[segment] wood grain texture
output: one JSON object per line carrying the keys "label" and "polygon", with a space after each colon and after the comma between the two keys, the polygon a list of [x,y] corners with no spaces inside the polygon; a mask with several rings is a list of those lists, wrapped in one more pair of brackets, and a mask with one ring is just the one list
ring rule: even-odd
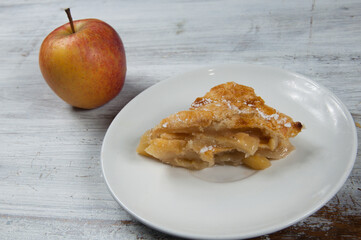
{"label": "wood grain texture", "polygon": [[[221,1],[158,1],[132,0],[122,1],[109,0],[99,1],[19,1],[1,0],[0,5],[0,191],[0,239],[176,239],[170,236],[151,229],[136,221],[111,198],[101,174],[100,161],[100,149],[105,132],[115,115],[134,97],[149,86],[180,73],[200,67],[219,64],[244,62],[274,66],[305,75],[327,87],[337,95],[347,106],[356,122],[361,123],[361,4],[360,0],[288,1],[279,0],[271,1],[264,0],[244,1],[233,0]],[[38,54],[41,43],[47,34],[67,21],[66,16],[62,9],[70,6],[74,19],[89,18],[98,18],[107,22],[115,28],[122,38],[126,49],[128,68],[126,83],[120,95],[104,106],[94,110],[86,111],[73,108],[61,101],[45,83],[38,68]],[[359,239],[361,235],[361,156],[358,152],[356,162],[349,178],[338,194],[316,213],[297,224],[278,232],[256,238],[265,239]],[[361,149],[360,128],[358,128],[358,149]]]}

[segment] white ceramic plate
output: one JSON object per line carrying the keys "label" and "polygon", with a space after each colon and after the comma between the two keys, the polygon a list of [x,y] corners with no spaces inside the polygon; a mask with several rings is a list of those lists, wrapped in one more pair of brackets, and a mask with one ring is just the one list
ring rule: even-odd
{"label": "white ceramic plate", "polygon": [[[123,208],[140,221],[151,227],[170,234],[190,238],[217,239],[228,239],[253,237],[277,231],[291,225],[312,214],[333,197],[345,182],[353,166],[356,154],[357,145],[356,130],[352,117],[342,102],[326,88],[300,75],[273,68],[254,65],[245,65],[234,64],[201,69],[181,75],[155,85],[141,93],[122,109],[110,126],[104,138],[101,155],[103,174],[111,193]],[[261,96],[267,104],[303,123],[306,127],[292,142],[297,149],[286,158],[273,162],[270,168],[259,172],[248,171],[243,167],[217,167],[198,172],[192,172],[185,169],[171,167],[137,154],[136,149],[140,136],[170,114],[187,109],[196,97],[203,96],[212,86],[230,81],[253,87],[257,95]]]}

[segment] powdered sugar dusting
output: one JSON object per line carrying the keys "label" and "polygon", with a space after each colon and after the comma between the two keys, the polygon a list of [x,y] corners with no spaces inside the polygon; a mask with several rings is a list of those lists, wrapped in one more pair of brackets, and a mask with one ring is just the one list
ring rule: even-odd
{"label": "powdered sugar dusting", "polygon": [[287,118],[283,117],[281,119],[276,122],[279,124],[285,124],[287,122]]}
{"label": "powdered sugar dusting", "polygon": [[[207,98],[203,98],[199,101],[191,104],[193,105],[190,105],[194,108],[202,107],[202,106],[213,103],[213,106],[220,107],[225,104],[230,110],[234,111],[239,114],[247,114],[252,113],[255,111],[263,118],[266,120],[273,120],[277,121],[277,124],[282,125],[283,125],[288,128],[292,127],[291,126],[291,123],[289,123],[287,118],[283,117],[280,117],[279,112],[277,111],[273,114],[269,115],[263,112],[263,111],[256,107],[256,105],[243,100],[244,101],[237,100],[237,103],[243,103],[243,104],[248,107],[243,108],[243,106],[241,109],[235,105],[233,105],[230,101],[226,99],[222,96],[222,99],[219,101]],[[178,117],[180,116],[176,116],[178,121],[183,121]],[[208,111],[207,107],[204,110]],[[187,120],[186,118],[185,121]]]}
{"label": "powdered sugar dusting", "polygon": [[162,127],[165,128],[168,126],[168,122],[167,122],[163,124]]}
{"label": "powdered sugar dusting", "polygon": [[273,115],[268,115],[261,111],[257,108],[256,109],[256,110],[261,116],[262,117],[267,120],[269,120],[273,119],[277,121],[277,124],[282,125],[282,123],[285,127],[290,128],[292,126],[290,122],[288,122],[288,119],[284,117],[280,118],[279,114],[277,113],[271,114]]}
{"label": "powdered sugar dusting", "polygon": [[207,146],[203,147],[200,151],[200,153],[204,153],[213,149],[213,146]]}
{"label": "powdered sugar dusting", "polygon": [[284,126],[288,128],[289,128],[291,127],[291,123],[287,122],[289,123],[285,123]]}
{"label": "powdered sugar dusting", "polygon": [[199,102],[193,102],[191,105],[191,107],[196,108],[200,107],[204,105],[206,105],[213,102],[213,101],[212,99],[204,98],[205,99],[201,99],[203,100]]}
{"label": "powdered sugar dusting", "polygon": [[176,120],[179,122],[182,122],[182,120],[179,116],[177,112],[176,116]]}
{"label": "powdered sugar dusting", "polygon": [[278,120],[279,116],[279,114],[275,113],[271,115],[268,115],[261,111],[257,108],[256,109],[256,110],[261,116],[262,117],[267,120],[271,120],[273,118],[274,120]]}
{"label": "powdered sugar dusting", "polygon": [[232,104],[228,101],[224,99],[223,98],[222,102],[226,103],[229,109],[233,110],[239,113],[239,114],[243,112],[236,106]]}

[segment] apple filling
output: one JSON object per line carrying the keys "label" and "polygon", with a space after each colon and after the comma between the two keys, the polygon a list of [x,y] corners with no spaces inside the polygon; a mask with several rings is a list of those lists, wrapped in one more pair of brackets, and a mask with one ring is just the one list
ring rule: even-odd
{"label": "apple filling", "polygon": [[[263,169],[271,165],[268,159],[278,159],[283,157],[293,150],[293,146],[289,143],[278,144],[281,142],[276,138],[262,136],[258,135],[260,131],[253,131],[248,129],[240,131],[223,131],[222,134],[214,131],[195,132],[189,133],[180,132],[167,133],[165,132],[155,136],[151,131],[146,132],[143,136],[137,149],[138,153],[156,158],[163,162],[174,166],[178,166],[187,168],[197,170],[212,166],[216,164],[237,166],[243,163],[255,169]],[[253,158],[257,155],[257,159]]]}

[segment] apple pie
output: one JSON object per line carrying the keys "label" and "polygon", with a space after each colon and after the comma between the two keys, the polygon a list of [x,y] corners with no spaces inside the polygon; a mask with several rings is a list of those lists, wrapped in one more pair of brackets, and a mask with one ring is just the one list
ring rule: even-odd
{"label": "apple pie", "polygon": [[292,118],[266,105],[263,99],[256,95],[253,88],[237,84],[233,82],[229,82],[214,87],[202,97],[197,98],[191,105],[190,109],[176,113],[162,120],[158,125],[144,133],[137,148],[139,154],[157,159],[164,163],[193,170],[198,170],[212,166],[216,164],[236,166],[242,164],[257,170],[265,169],[271,165],[270,160],[283,158],[295,149],[288,139],[296,136],[302,129],[302,123],[294,122]]}

